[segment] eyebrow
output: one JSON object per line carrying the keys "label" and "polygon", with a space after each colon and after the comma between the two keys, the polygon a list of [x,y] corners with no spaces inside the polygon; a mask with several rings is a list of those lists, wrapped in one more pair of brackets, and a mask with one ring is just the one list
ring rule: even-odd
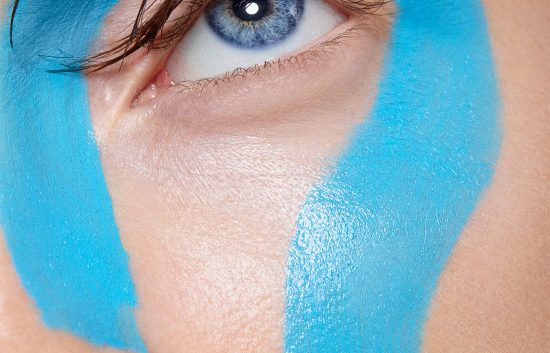
{"label": "eyebrow", "polygon": [[[164,49],[168,47],[185,33],[189,24],[203,7],[214,0],[142,0],[129,34],[120,39],[107,49],[85,57],[73,60],[69,63],[63,65],[63,69],[51,70],[51,72],[84,72],[89,73],[96,72],[117,63],[123,64],[123,60],[142,48],[149,50]],[[393,0],[334,0],[339,5],[353,12],[365,15],[372,15]],[[13,39],[14,23],[20,0],[14,0],[10,23],[10,44],[13,48]],[[182,14],[174,17],[174,11],[179,8],[183,3],[186,7]],[[152,14],[148,15],[151,10]],[[169,22],[170,26],[166,26]]]}

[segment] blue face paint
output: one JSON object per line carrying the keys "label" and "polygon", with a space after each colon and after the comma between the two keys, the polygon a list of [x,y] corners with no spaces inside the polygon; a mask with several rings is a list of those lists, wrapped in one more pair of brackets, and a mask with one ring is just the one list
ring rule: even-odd
{"label": "blue face paint", "polygon": [[379,88],[379,96],[368,120],[356,129],[353,139],[330,175],[309,194],[299,218],[297,234],[291,243],[287,284],[285,352],[400,352],[418,352],[428,306],[440,274],[462,229],[491,179],[500,144],[498,119],[499,101],[488,35],[482,7],[478,0],[401,0]]}
{"label": "blue face paint", "polygon": [[85,78],[78,74],[50,74],[45,71],[56,67],[41,55],[59,55],[64,52],[78,57],[87,54],[91,43],[100,28],[102,20],[117,0],[95,0],[71,2],[52,0],[26,0],[21,3],[15,23],[14,50],[9,49],[8,25],[4,23],[0,46],[0,210],[1,224],[17,271],[27,292],[34,300],[45,322],[49,327],[68,331],[97,345],[107,345],[144,352],[145,348],[137,330],[133,309],[136,305],[136,295],[128,266],[127,257],[120,241],[90,122]]}

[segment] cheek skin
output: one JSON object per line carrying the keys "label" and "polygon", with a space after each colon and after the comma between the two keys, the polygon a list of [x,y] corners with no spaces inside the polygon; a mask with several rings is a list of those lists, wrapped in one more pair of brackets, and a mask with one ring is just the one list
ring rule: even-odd
{"label": "cheek skin", "polygon": [[326,173],[344,146],[354,126],[362,120],[376,96],[376,83],[389,27],[386,17],[359,31],[346,40],[330,59],[305,65],[303,71],[267,73],[205,89],[201,94],[177,93],[158,100],[151,109],[120,107],[109,109],[107,92],[126,78],[124,71],[118,76],[107,73],[90,76],[88,80],[93,123],[98,136],[104,169],[122,239],[130,257],[140,304],[137,315],[143,337],[152,351],[265,352],[280,352],[284,344],[285,288],[289,240],[296,231],[295,223],[307,193]]}
{"label": "cheek skin", "polygon": [[128,353],[128,351],[119,350],[94,346],[82,339],[77,338],[72,334],[57,330],[50,330],[41,319],[41,314],[31,299],[24,290],[19,277],[13,265],[12,259],[4,240],[2,232],[0,230],[0,345],[3,353],[30,353],[34,352],[51,353]]}
{"label": "cheek skin", "polygon": [[350,142],[331,173],[309,193],[298,219],[297,233],[290,246],[289,274],[287,289],[285,352],[289,353],[308,352],[420,352],[428,306],[440,275],[457,239],[486,188],[490,184],[500,144],[499,97],[493,70],[491,50],[481,4],[474,0],[421,1],[403,0],[397,2],[398,9],[375,105],[365,123],[356,128]]}
{"label": "cheek skin", "polygon": [[[550,90],[550,49],[547,44],[550,31],[550,3],[544,0],[521,2],[510,0],[486,0],[485,5],[503,101],[503,119],[504,131],[502,150],[495,172],[494,182],[462,235],[441,279],[430,312],[430,318],[426,325],[425,349],[427,353],[527,352],[532,353],[547,352],[550,342],[550,277],[547,272],[550,267],[550,153],[550,110],[548,94]],[[526,29],[518,33],[517,28]]]}

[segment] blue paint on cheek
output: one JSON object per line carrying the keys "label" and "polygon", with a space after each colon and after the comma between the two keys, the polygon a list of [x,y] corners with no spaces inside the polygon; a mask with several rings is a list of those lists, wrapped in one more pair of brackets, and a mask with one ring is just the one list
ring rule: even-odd
{"label": "blue paint on cheek", "polygon": [[458,237],[491,179],[500,144],[500,131],[498,121],[499,100],[487,30],[482,7],[477,0],[401,0],[379,88],[379,96],[369,118],[355,132],[353,139],[330,175],[309,194],[298,221],[296,238],[291,242],[287,286],[285,352],[419,352],[421,347],[422,331],[430,301],[438,279]]}
{"label": "blue paint on cheek", "polygon": [[81,75],[69,74],[50,74],[45,71],[53,67],[53,63],[39,55],[59,55],[60,51],[78,56],[87,54],[91,42],[100,28],[102,19],[116,2],[115,0],[95,0],[71,2],[52,0],[26,0],[21,3],[15,25],[15,50],[9,49],[8,26],[4,23],[0,45],[0,216],[7,243],[17,271],[27,292],[34,300],[46,324],[52,328],[66,330],[95,344],[130,349],[141,352],[146,351],[137,329],[133,310],[136,305],[136,296],[128,265],[127,256],[120,241],[90,122],[85,78]]}

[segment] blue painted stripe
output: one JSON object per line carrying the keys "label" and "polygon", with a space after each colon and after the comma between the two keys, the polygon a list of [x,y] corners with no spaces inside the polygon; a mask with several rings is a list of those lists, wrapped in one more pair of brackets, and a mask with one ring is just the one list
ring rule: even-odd
{"label": "blue painted stripe", "polygon": [[14,50],[9,49],[8,27],[4,20],[0,42],[0,193],[0,219],[16,269],[28,294],[33,298],[46,324],[52,328],[65,330],[87,340],[93,344],[132,349],[139,352],[146,352],[137,328],[133,311],[137,303],[134,286],[129,272],[127,256],[121,243],[91,126],[85,78],[79,74],[48,74],[47,69],[57,68],[54,63],[40,55],[58,55],[63,52],[77,57],[87,54],[92,41],[100,28],[104,17],[117,0],[60,1],[56,0],[23,0],[15,23]]}
{"label": "blue painted stripe", "polygon": [[419,352],[427,309],[438,279],[458,237],[491,179],[500,146],[499,99],[483,8],[478,0],[401,0],[379,87],[379,96],[367,120],[356,129],[352,140],[330,175],[310,193],[297,222],[298,231],[290,246],[287,286],[285,352],[345,353],[362,352]]}

